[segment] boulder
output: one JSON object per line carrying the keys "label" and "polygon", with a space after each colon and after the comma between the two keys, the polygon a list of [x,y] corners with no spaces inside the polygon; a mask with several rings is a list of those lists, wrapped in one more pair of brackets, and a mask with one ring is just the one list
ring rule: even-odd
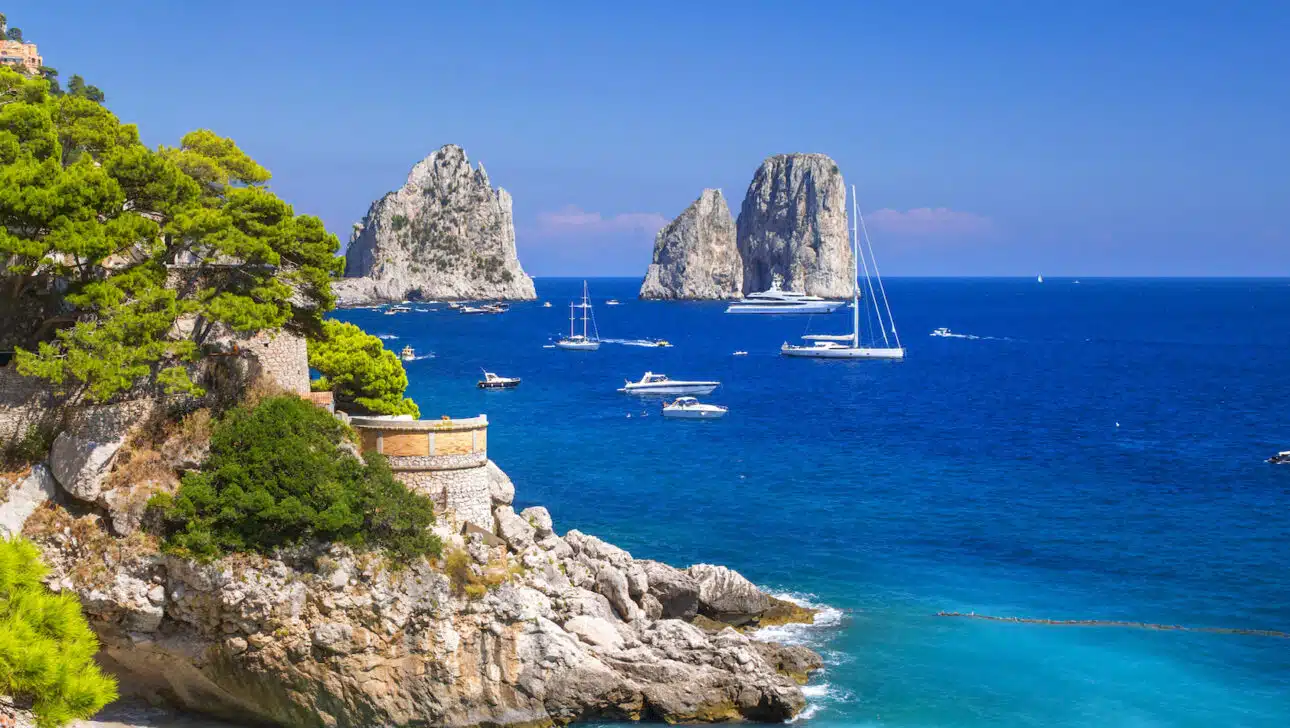
{"label": "boulder", "polygon": [[690,620],[698,613],[700,588],[698,582],[686,572],[656,561],[643,560],[636,563],[642,566],[648,580],[648,591],[660,604],[662,618]]}
{"label": "boulder", "polygon": [[493,510],[495,519],[497,524],[498,534],[514,550],[521,551],[535,544],[535,537],[536,529],[525,519],[519,515],[509,506],[500,506]]}
{"label": "boulder", "polygon": [[493,461],[488,460],[485,466],[489,485],[490,497],[493,505],[511,505],[514,499],[515,489],[513,482]]}
{"label": "boulder", "polygon": [[[0,504],[0,538],[14,537],[20,534],[26,521],[41,504],[56,497],[57,485],[48,468],[39,464],[33,466],[28,474],[17,482],[8,487],[7,496],[0,495],[5,498]],[[0,494],[4,489],[5,483],[0,482]]]}
{"label": "boulder", "polygon": [[537,539],[541,540],[549,537],[554,534],[553,525],[553,521],[549,512],[545,507],[538,506],[534,506],[525,509],[520,512],[520,516],[526,520],[535,528]]}
{"label": "boulder", "polygon": [[753,621],[771,606],[770,597],[737,572],[722,566],[699,564],[689,568],[686,573],[696,581],[699,587],[699,610],[709,618],[737,626]]}
{"label": "boulder", "polygon": [[93,503],[99,499],[104,483],[111,469],[112,461],[124,442],[124,433],[119,439],[108,441],[93,440],[73,435],[65,431],[55,438],[49,458],[50,468],[56,480],[68,494],[82,501]]}

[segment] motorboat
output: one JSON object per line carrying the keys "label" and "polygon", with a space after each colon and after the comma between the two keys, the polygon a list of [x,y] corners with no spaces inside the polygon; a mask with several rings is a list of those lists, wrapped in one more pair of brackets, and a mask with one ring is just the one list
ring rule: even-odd
{"label": "motorboat", "polygon": [[608,306],[614,306],[621,305],[617,299],[609,299],[604,303]]}
{"label": "motorboat", "polygon": [[503,302],[495,302],[483,306],[486,312],[497,314],[504,313],[510,310],[510,304]]}
{"label": "motorboat", "polygon": [[658,374],[647,371],[638,382],[625,381],[625,386],[617,391],[623,393],[645,395],[701,394],[708,394],[720,386],[720,382],[714,381],[698,381],[672,380],[664,374]]}
{"label": "motorboat", "polygon": [[[599,349],[600,341],[594,320],[587,284],[584,279],[584,290],[581,304],[570,303],[570,334],[566,337],[562,337],[554,343],[556,348],[574,351],[594,351]],[[576,333],[575,322],[575,309],[582,309],[582,333]],[[588,326],[590,322],[590,336]]]}
{"label": "motorboat", "polygon": [[767,291],[751,293],[741,300],[731,303],[725,312],[729,314],[816,314],[831,313],[844,306],[846,301],[831,301],[799,292],[783,290],[783,275],[775,274],[772,278],[771,288]]}
{"label": "motorboat", "polygon": [[[803,358],[868,360],[904,360],[905,352],[899,339],[871,243],[866,231],[864,235],[866,245],[863,251],[859,244],[864,222],[852,186],[852,200],[854,280],[852,302],[852,332],[845,334],[819,334],[802,336],[808,343],[801,345],[792,345],[786,342],[781,346],[781,355]],[[873,302],[873,312],[877,331],[871,333],[872,345],[862,345],[860,322],[861,295],[860,266],[864,265],[864,283],[868,290],[868,299]],[[875,339],[880,335],[882,339],[880,343]],[[870,277],[870,267],[874,269]]]}
{"label": "motorboat", "polygon": [[404,305],[395,305],[390,307],[387,311],[387,313],[406,313],[411,311],[411,307]]}
{"label": "motorboat", "polygon": [[551,308],[552,306],[551,302],[547,301],[542,304],[543,309],[544,308]]}
{"label": "motorboat", "polygon": [[673,345],[669,341],[660,339],[653,342],[653,345],[660,348],[671,348]]}
{"label": "motorboat", "polygon": [[1290,464],[1290,450],[1278,452],[1266,461],[1271,464]]}
{"label": "motorboat", "polygon": [[464,306],[459,309],[460,314],[468,314],[475,315],[493,313],[488,307],[480,306]]}
{"label": "motorboat", "polygon": [[736,356],[747,356],[748,352],[747,351],[739,350],[740,351],[736,351],[731,355]]}
{"label": "motorboat", "polygon": [[519,377],[504,377],[488,371],[483,371],[484,378],[477,383],[477,387],[481,389],[508,389],[518,387],[521,381]]}
{"label": "motorboat", "polygon": [[946,338],[954,336],[949,328],[944,327],[940,327],[933,330],[930,335],[934,337],[944,337]]}
{"label": "motorboat", "polygon": [[402,350],[400,354],[400,359],[404,361],[411,361],[415,359],[415,354],[414,349],[410,346],[405,346]]}
{"label": "motorboat", "polygon": [[447,305],[450,309],[457,310],[462,308],[462,304],[458,302],[451,302]]}
{"label": "motorboat", "polygon": [[727,413],[728,408],[716,405],[701,403],[693,397],[681,397],[671,402],[665,403],[662,409],[662,415],[667,418],[686,419],[719,419]]}

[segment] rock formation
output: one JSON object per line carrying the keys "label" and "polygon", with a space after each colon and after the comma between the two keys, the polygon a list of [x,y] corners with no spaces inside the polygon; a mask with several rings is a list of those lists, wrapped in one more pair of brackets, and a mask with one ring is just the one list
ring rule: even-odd
{"label": "rock formation", "polygon": [[463,148],[448,144],[415,165],[403,186],[373,203],[363,221],[356,226],[346,254],[345,278],[334,286],[340,305],[402,300],[408,298],[443,299],[501,299],[528,300],[536,298],[533,283],[521,267],[517,257],[510,195],[501,187],[494,191],[482,163],[472,170]]}
{"label": "rock formation", "polygon": [[724,197],[719,190],[705,189],[696,201],[657,234],[652,260],[639,293],[642,299],[725,299],[742,297],[743,265],[736,246],[736,227]]}
{"label": "rock formation", "polygon": [[92,503],[78,505],[79,517],[47,499],[57,477],[62,500],[76,498],[69,486],[101,505],[118,489],[135,487],[109,459],[69,441],[51,468],[36,466],[22,481],[0,488],[0,519],[8,528],[25,519],[24,533],[40,545],[51,568],[50,587],[75,592],[103,644],[101,662],[121,678],[123,692],[234,721],[310,727],[343,725],[540,726],[578,721],[656,720],[671,723],[746,720],[783,722],[805,706],[799,683],[822,664],[818,655],[804,648],[765,643],[735,629],[812,620],[812,611],[770,597],[734,571],[702,564],[683,571],[656,561],[637,560],[620,548],[573,529],[560,537],[546,508],[512,509],[513,485],[496,466],[492,495],[495,533],[477,527],[456,534],[443,517],[436,528],[445,545],[443,560],[393,564],[383,555],[323,545],[280,552],[272,558],[238,554],[205,565],[162,553],[144,532],[113,535]]}
{"label": "rock formation", "polygon": [[853,258],[849,243],[845,185],[837,164],[828,156],[821,154],[783,154],[767,158],[756,172],[744,199],[737,223],[737,247],[743,266],[742,293],[767,290],[775,273],[784,277],[784,288],[832,299],[848,298],[853,293]]}

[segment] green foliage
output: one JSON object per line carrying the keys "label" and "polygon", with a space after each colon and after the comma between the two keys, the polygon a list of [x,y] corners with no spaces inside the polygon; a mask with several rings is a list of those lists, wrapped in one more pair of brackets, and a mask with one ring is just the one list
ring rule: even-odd
{"label": "green foliage", "polygon": [[396,232],[401,230],[408,225],[408,218],[400,214],[395,214],[391,220],[392,229]]}
{"label": "green foliage", "polygon": [[30,425],[21,437],[12,440],[6,444],[0,454],[0,466],[9,469],[17,469],[40,462],[49,454],[55,433],[52,428]]}
{"label": "green foliage", "polygon": [[322,336],[311,339],[308,346],[309,366],[323,376],[311,384],[315,391],[333,391],[339,406],[355,405],[369,412],[388,415],[408,414],[419,418],[419,410],[415,402],[403,396],[409,382],[401,360],[392,352],[386,349],[380,339],[365,332],[355,325],[328,319],[324,324]]}
{"label": "green foliage", "polygon": [[328,412],[292,395],[266,399],[253,408],[242,407],[232,411],[214,427],[209,458],[199,473],[186,475],[174,498],[156,498],[150,503],[161,510],[166,529],[164,548],[172,553],[199,558],[212,558],[224,554],[250,551],[267,553],[276,548],[314,541],[340,542],[359,547],[385,548],[401,560],[440,552],[440,541],[427,529],[434,521],[431,501],[396,481],[382,457],[370,455],[364,463],[343,454],[340,445],[350,434],[347,428]]}
{"label": "green foliage", "polygon": [[0,540],[0,693],[31,698],[35,715],[41,728],[61,726],[75,719],[88,718],[117,697],[116,681],[101,672],[92,659],[99,646],[82,613],[79,602],[70,592],[52,594],[41,582],[46,570],[34,545],[21,539]]}
{"label": "green foliage", "polygon": [[55,94],[57,71],[46,68],[38,80],[0,67],[0,299],[0,347],[16,348],[19,372],[47,379],[59,389],[100,401],[146,382],[174,391],[198,391],[185,372],[219,325],[244,333],[288,327],[300,333],[319,334],[324,314],[335,305],[329,282],[342,268],[338,242],[315,217],[301,216],[264,187],[270,174],[231,141],[204,129],[186,134],[177,148],[149,149],[140,142],[138,131],[102,106],[102,92],[73,75],[64,94]]}
{"label": "green foliage", "polygon": [[14,27],[8,29],[6,36],[8,40],[20,42],[24,41],[23,33],[21,29],[22,28]]}

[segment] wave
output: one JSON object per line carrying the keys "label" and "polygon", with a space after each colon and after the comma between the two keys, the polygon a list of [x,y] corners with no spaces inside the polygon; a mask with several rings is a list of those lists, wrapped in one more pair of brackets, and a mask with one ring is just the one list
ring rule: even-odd
{"label": "wave", "polygon": [[818,611],[813,624],[787,624],[761,628],[753,632],[751,636],[756,639],[798,645],[819,646],[831,635],[819,633],[839,627],[842,623],[845,613],[840,609],[815,601],[815,595],[795,592],[768,592],[772,597]]}
{"label": "wave", "polygon": [[807,705],[799,715],[790,722],[795,723],[808,721],[832,705],[839,703],[845,703],[854,699],[854,694],[850,691],[827,682],[802,686],[801,690],[807,701]]}
{"label": "wave", "polygon": [[423,360],[436,358],[436,355],[433,353],[427,353],[429,354],[418,355],[404,361],[419,361]]}

